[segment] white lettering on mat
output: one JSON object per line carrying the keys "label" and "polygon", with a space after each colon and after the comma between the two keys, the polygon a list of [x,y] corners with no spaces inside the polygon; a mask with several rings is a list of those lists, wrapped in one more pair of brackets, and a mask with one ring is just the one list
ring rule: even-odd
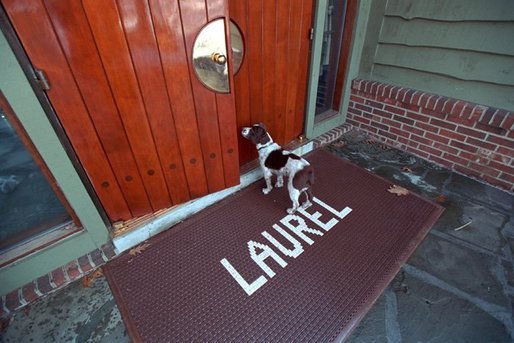
{"label": "white lettering on mat", "polygon": [[[296,258],[304,252],[304,248],[300,240],[298,240],[285,230],[278,224],[273,224],[273,229],[292,244],[292,248],[286,247],[265,230],[260,234],[269,241],[271,245],[278,249],[278,252],[269,245],[251,240],[247,242],[250,257],[268,277],[261,275],[257,277],[254,281],[248,282],[234,267],[226,258],[221,259],[221,263],[224,267],[244,291],[250,296],[266,283],[270,279],[274,277],[276,273],[266,262],[270,258],[284,269],[288,264],[278,253],[282,253],[285,257]],[[338,211],[319,199],[314,197],[313,202],[336,216],[323,223],[320,219],[321,213],[317,211],[313,213],[308,212],[316,206],[312,206],[307,209],[301,209],[297,211],[323,231],[308,226],[304,218],[297,215],[288,215],[281,219],[280,223],[309,245],[313,244],[314,240],[306,235],[306,233],[317,236],[322,236],[335,226],[340,220],[345,218],[353,209],[346,207],[341,211]]]}

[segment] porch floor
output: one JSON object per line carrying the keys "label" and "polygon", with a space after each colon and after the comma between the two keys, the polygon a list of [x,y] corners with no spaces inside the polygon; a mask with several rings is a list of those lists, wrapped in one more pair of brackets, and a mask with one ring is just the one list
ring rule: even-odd
{"label": "porch floor", "polygon": [[[339,140],[324,147],[398,184],[442,204],[447,209],[434,227],[355,331],[349,342],[514,342],[514,320],[512,315],[514,303],[514,195],[510,194],[437,166],[408,154],[368,140],[353,130]],[[15,314],[0,336],[0,342],[129,342],[128,336],[105,277],[97,277],[88,288],[81,282],[76,282]]]}

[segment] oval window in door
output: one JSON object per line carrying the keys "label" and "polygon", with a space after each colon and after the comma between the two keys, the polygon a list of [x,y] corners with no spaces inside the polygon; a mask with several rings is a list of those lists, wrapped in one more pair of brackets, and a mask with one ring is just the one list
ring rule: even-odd
{"label": "oval window in door", "polygon": [[[193,48],[193,64],[196,75],[205,86],[214,91],[222,93],[226,93],[230,92],[225,34],[225,23],[224,19],[217,19],[204,26],[196,38]],[[232,22],[230,22],[234,75],[238,71],[242,62],[244,53],[244,46],[241,33],[237,26]]]}

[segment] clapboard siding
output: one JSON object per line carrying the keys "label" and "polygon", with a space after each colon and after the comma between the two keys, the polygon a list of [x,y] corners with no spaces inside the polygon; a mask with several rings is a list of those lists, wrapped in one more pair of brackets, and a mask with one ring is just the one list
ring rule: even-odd
{"label": "clapboard siding", "polygon": [[390,43],[403,44],[415,47],[420,46],[440,47],[444,48],[477,51],[514,56],[514,21],[510,22],[486,22],[482,21],[470,22],[444,22],[425,19],[418,19],[408,20],[398,17],[384,17],[384,20],[379,41],[385,43]]}
{"label": "clapboard siding", "polygon": [[369,24],[369,31],[366,37],[365,48],[376,53],[363,56],[368,60],[361,63],[361,77],[382,81],[410,88],[507,109],[514,109],[514,28],[514,2],[507,0],[497,0],[484,2],[461,0],[452,1],[446,0],[425,1],[409,0],[375,0],[373,5],[382,10],[381,18],[375,17],[381,25],[379,31],[376,24]]}
{"label": "clapboard siding", "polygon": [[449,77],[464,81],[475,81],[510,86],[514,85],[514,67],[513,58],[509,56],[491,54],[480,52],[428,47],[418,47],[414,48],[409,46],[390,44],[379,44],[375,61],[375,63],[387,66],[405,67],[410,69],[445,75]]}
{"label": "clapboard siding", "polygon": [[510,0],[482,1],[478,0],[473,1],[467,0],[434,0],[427,1],[397,0],[390,1],[386,10],[385,15],[400,16],[407,19],[418,18],[426,18],[434,20],[449,21],[463,21],[467,20],[480,21],[488,20],[489,21],[510,21],[514,20],[514,2]]}

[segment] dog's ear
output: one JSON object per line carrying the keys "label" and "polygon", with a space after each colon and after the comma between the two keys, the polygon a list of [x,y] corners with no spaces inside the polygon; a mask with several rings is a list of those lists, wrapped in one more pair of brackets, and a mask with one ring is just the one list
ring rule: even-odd
{"label": "dog's ear", "polygon": [[267,131],[267,128],[265,124],[261,122],[260,121],[257,125],[261,127],[266,131]]}

